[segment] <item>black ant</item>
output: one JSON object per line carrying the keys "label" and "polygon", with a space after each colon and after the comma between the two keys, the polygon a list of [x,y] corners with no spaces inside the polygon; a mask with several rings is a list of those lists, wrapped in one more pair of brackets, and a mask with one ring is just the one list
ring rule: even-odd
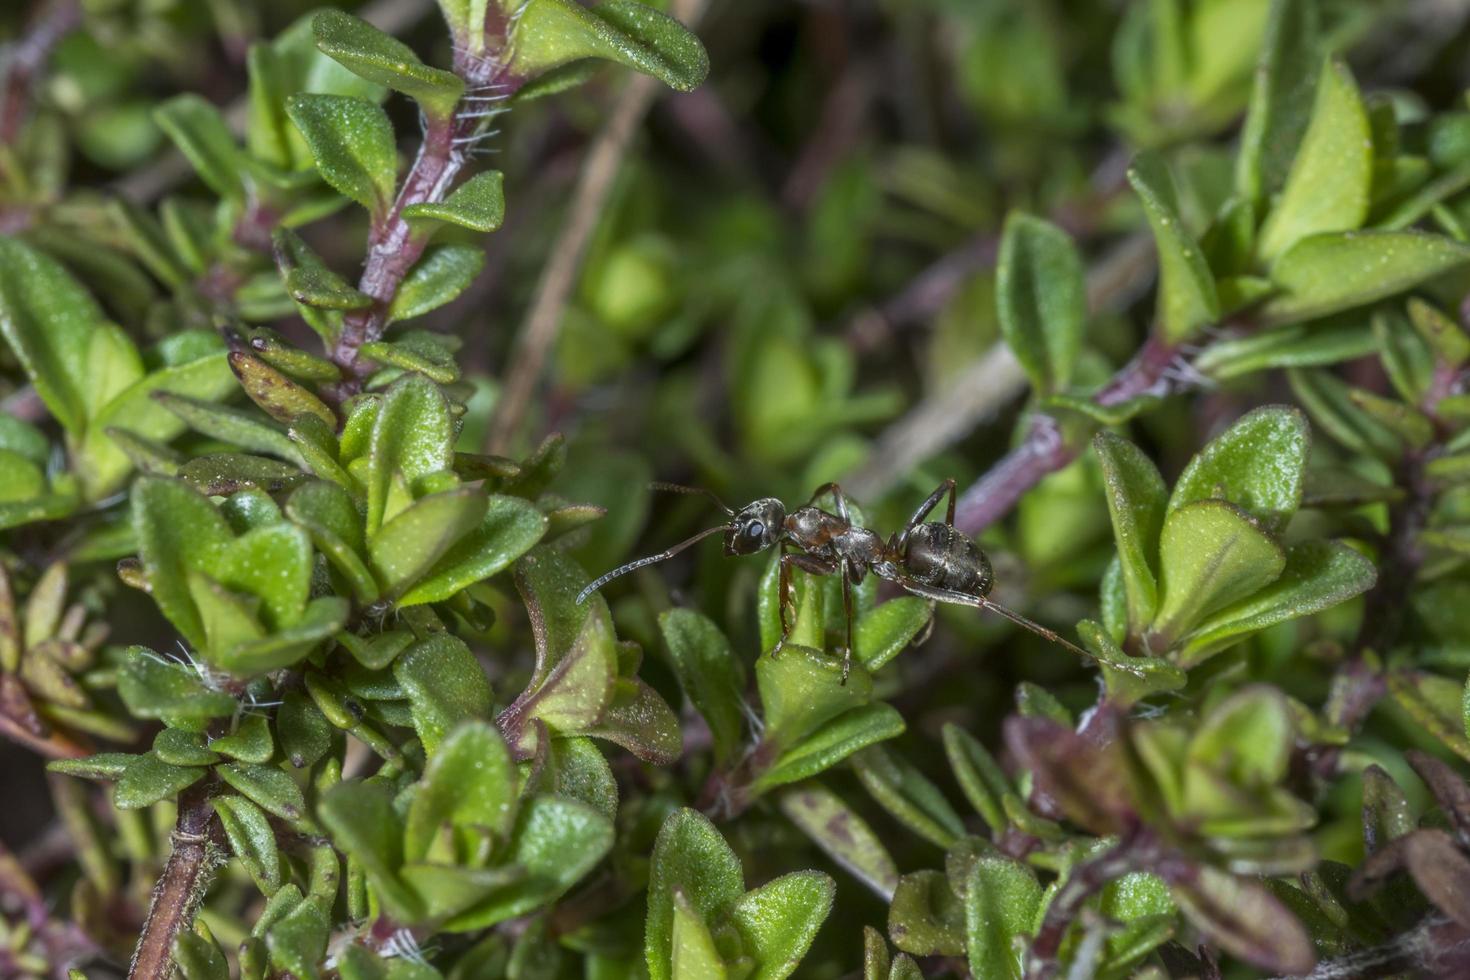
{"label": "black ant", "polygon": [[[814,575],[842,574],[847,643],[843,653],[842,678],[845,684],[850,671],[852,651],[853,585],[861,583],[869,572],[933,602],[960,604],[993,611],[1020,626],[1087,658],[1086,653],[1056,633],[987,598],[995,580],[990,562],[982,550],[954,527],[956,503],[955,480],[947,479],[915,511],[903,529],[884,541],[876,532],[852,523],[842,489],[834,482],[820,487],[806,505],[789,514],[779,499],[762,497],[735,512],[710,490],[663,483],[652,484],[654,489],[707,496],[729,515],[731,521],[706,530],[658,554],[636,560],[608,572],[587,585],[577,597],[578,604],[608,582],[627,573],[671,557],[710,535],[724,531],[724,553],[729,556],[751,555],[781,544],[779,589],[782,635],[771,655],[779,653],[794,625],[787,616],[794,608],[791,592],[791,571],[794,567]],[[944,523],[924,521],[946,494],[949,499]],[[836,514],[815,507],[817,499],[830,492]]]}

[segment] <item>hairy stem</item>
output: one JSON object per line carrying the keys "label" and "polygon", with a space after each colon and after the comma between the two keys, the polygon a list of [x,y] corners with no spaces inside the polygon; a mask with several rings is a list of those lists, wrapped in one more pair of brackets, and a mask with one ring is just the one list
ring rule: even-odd
{"label": "hairy stem", "polygon": [[186,789],[179,797],[176,825],[172,837],[173,849],[153,893],[147,918],[135,951],[129,974],[130,980],[168,980],[173,970],[172,950],[175,940],[182,930],[189,928],[215,869],[222,857],[223,831],[211,803],[212,783],[207,778]]}

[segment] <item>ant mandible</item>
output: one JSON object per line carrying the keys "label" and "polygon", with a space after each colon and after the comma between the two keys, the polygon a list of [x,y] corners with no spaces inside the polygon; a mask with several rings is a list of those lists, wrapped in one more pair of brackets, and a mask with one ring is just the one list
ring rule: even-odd
{"label": "ant mandible", "polygon": [[[902,530],[883,540],[877,533],[852,522],[844,493],[835,482],[820,486],[808,503],[789,514],[777,498],[760,498],[735,511],[710,490],[656,482],[653,489],[707,496],[731,518],[728,522],[701,532],[660,553],[629,562],[590,582],[577,597],[578,604],[610,581],[635,570],[666,560],[712,534],[724,532],[724,553],[728,556],[752,555],[781,545],[779,592],[782,635],[771,655],[780,652],[794,625],[791,575],[793,567],[815,575],[841,574],[846,622],[846,646],[843,652],[842,682],[849,676],[852,652],[853,588],[871,573],[931,602],[958,604],[993,611],[1018,625],[1085,657],[1086,653],[1051,630],[988,598],[995,577],[986,554],[954,526],[956,503],[955,480],[947,479],[918,507]],[[944,523],[924,520],[947,494],[949,498]],[[825,493],[833,497],[835,514],[814,506]]]}

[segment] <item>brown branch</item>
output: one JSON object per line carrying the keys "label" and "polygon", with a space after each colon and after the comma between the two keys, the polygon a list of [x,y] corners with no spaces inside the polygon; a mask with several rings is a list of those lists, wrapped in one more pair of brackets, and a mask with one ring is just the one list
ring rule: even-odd
{"label": "brown branch", "polygon": [[[570,205],[569,214],[552,249],[504,376],[506,388],[495,411],[486,440],[487,453],[504,453],[519,430],[540,379],[547,356],[554,345],[569,296],[573,290],[585,251],[599,220],[624,157],[639,126],[662,86],[652,77],[637,74],[625,86],[615,110],[593,142]],[[701,17],[708,0],[676,0],[670,15],[692,28]]]}
{"label": "brown branch", "polygon": [[0,98],[0,145],[13,145],[17,140],[29,112],[37,80],[55,48],[66,36],[81,25],[82,9],[78,0],[50,0],[40,8],[32,19],[25,35],[11,52]]}
{"label": "brown branch", "polygon": [[173,973],[172,949],[177,936],[190,926],[215,869],[223,860],[223,830],[211,804],[212,784],[207,778],[188,788],[179,796],[176,826],[172,836],[173,849],[153,893],[147,918],[130,966],[129,980],[167,980]]}

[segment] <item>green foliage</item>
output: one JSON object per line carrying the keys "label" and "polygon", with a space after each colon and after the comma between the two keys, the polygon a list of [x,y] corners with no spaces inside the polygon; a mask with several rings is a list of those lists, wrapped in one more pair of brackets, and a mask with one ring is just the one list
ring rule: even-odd
{"label": "green foliage", "polygon": [[[922,2],[856,10],[612,0],[439,0],[443,20],[385,27],[380,5],[47,3],[21,29],[0,88],[0,732],[42,765],[55,836],[0,847],[0,963],[22,976],[560,980],[566,978],[1343,976],[1387,964],[1406,975],[1462,975],[1470,935],[1470,115],[1451,101],[1465,31],[1374,0],[1151,0],[1108,4]],[[720,500],[777,498],[790,516],[760,560]],[[640,131],[649,85],[705,92],[656,105]],[[664,474],[719,493],[654,495]]]}

